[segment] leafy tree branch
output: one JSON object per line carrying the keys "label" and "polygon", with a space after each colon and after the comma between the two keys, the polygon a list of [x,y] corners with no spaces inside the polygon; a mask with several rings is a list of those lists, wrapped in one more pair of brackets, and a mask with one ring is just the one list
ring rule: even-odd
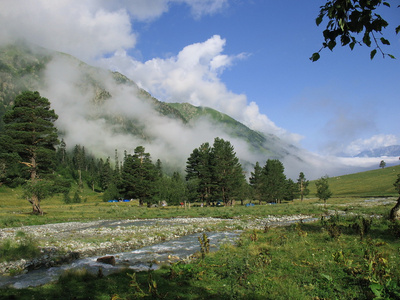
{"label": "leafy tree branch", "polygon": [[[317,26],[321,25],[324,19],[329,20],[324,31],[323,30],[324,41],[321,48],[310,57],[311,62],[317,61],[320,57],[320,53],[323,49],[327,48],[332,51],[337,45],[337,38],[342,46],[348,46],[352,51],[356,45],[363,46],[374,47],[370,53],[370,58],[373,59],[378,51],[382,54],[383,58],[387,56],[395,60],[394,55],[385,52],[381,46],[390,46],[390,41],[384,37],[382,32],[389,24],[381,15],[376,12],[379,7],[384,6],[391,8],[390,3],[380,0],[336,0],[334,1],[327,1],[326,4],[320,7],[320,11],[316,21]],[[395,28],[396,35],[400,32],[400,25]],[[377,34],[382,35],[380,38],[375,35]]]}

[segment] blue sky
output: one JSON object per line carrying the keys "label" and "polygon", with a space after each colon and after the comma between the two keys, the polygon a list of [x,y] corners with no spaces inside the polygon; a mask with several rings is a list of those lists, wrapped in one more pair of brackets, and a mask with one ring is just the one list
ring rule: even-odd
{"label": "blue sky", "polygon": [[[187,45],[205,41],[216,33],[227,41],[223,52],[228,55],[246,54],[244,59],[235,61],[233,65],[223,71],[220,77],[229,90],[237,94],[245,94],[248,100],[256,102],[262,113],[267,115],[277,126],[303,137],[300,143],[306,149],[324,154],[336,154],[351,151],[347,148],[353,141],[361,143],[374,137],[390,135],[388,143],[399,143],[400,122],[396,119],[400,106],[400,61],[387,58],[383,59],[378,54],[372,62],[369,58],[370,49],[364,46],[351,51],[347,48],[338,47],[332,52],[326,50],[321,53],[322,57],[318,62],[312,63],[308,58],[321,47],[323,26],[317,27],[315,21],[320,5],[310,1],[232,1],[222,12],[196,19],[192,18],[188,7],[183,5],[173,5],[168,13],[151,23],[140,24],[136,28],[140,33],[136,49],[131,53],[143,61],[150,60],[155,57],[165,58],[175,55]],[[386,50],[396,55],[400,48],[399,38],[393,34],[394,30],[393,26],[385,31],[394,45]],[[389,20],[396,22],[395,9],[387,9]],[[365,146],[372,147],[380,145],[383,139],[379,139]]]}
{"label": "blue sky", "polygon": [[0,4],[0,43],[15,38],[25,38],[45,47],[69,53],[91,64],[118,71],[125,74],[162,101],[186,102],[212,107],[228,114],[254,129],[272,133],[301,147],[321,155],[353,155],[366,149],[400,143],[400,123],[397,118],[400,108],[400,37],[394,34],[400,15],[399,8],[383,8],[380,12],[391,24],[384,32],[393,45],[385,49],[399,59],[382,58],[378,53],[372,62],[369,58],[370,48],[357,46],[354,51],[339,46],[332,52],[324,50],[319,61],[312,63],[308,58],[321,47],[323,26],[317,27],[315,21],[319,8],[325,1],[213,0],[95,0],[27,1],[4,0]]}

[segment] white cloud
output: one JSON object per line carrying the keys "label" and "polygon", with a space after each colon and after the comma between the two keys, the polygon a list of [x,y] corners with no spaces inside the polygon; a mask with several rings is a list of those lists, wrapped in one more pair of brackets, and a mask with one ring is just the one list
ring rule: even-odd
{"label": "white cloud", "polygon": [[88,61],[119,49],[135,47],[136,37],[131,30],[131,23],[128,13],[123,9],[109,11],[94,5],[95,1],[71,1],[67,0],[53,1],[40,0],[36,1],[23,0],[19,1],[3,0],[0,4],[0,39],[3,43],[15,39],[23,39],[44,47],[68,53]]}
{"label": "white cloud", "polygon": [[70,54],[88,62],[92,62],[97,58],[124,49],[132,49],[136,46],[137,35],[132,28],[134,21],[140,21],[153,20],[168,11],[170,5],[183,3],[189,6],[194,17],[200,17],[206,14],[216,13],[224,8],[229,0],[118,0],[114,1],[102,0],[59,0],[55,1],[41,0],[34,1],[26,0],[1,0],[0,5],[0,43],[23,39],[41,46]]}
{"label": "white cloud", "polygon": [[155,96],[165,101],[189,102],[195,105],[208,106],[227,114],[255,129],[288,137],[298,140],[298,136],[293,136],[275,125],[267,116],[260,114],[258,107],[254,102],[249,104],[245,95],[232,93],[220,79],[221,74],[238,60],[245,59],[249,54],[228,55],[223,53],[226,41],[217,34],[205,41],[185,46],[176,56],[165,59],[155,58],[142,63],[126,55],[127,51],[135,47],[137,36],[133,29],[136,21],[153,20],[169,10],[171,5],[187,5],[191,10],[193,16],[197,17],[222,11],[228,4],[228,0],[118,0],[114,1],[98,0],[62,0],[56,1],[38,0],[33,2],[28,0],[1,0],[0,5],[0,41],[4,43],[14,39],[26,39],[43,47],[65,52],[92,64],[106,55],[111,58],[101,60],[104,67],[118,70],[127,75]]}
{"label": "white cloud", "polygon": [[191,8],[192,13],[195,17],[199,18],[204,15],[212,14],[216,13],[220,11],[228,5],[228,0],[176,0],[176,2],[184,2],[190,6]]}
{"label": "white cloud", "polygon": [[283,129],[278,127],[265,115],[260,113],[258,105],[253,102],[249,103],[245,94],[236,94],[228,90],[225,84],[220,80],[220,76],[224,69],[231,66],[238,60],[246,58],[247,54],[231,55],[222,54],[227,41],[218,35],[214,35],[206,41],[189,45],[183,48],[177,55],[165,59],[155,58],[143,63],[135,60],[124,52],[116,52],[114,56],[103,60],[101,65],[117,70],[131,78],[143,88],[162,101],[172,102],[187,102],[197,106],[207,106],[227,114],[253,129],[266,133],[273,133],[293,143],[297,143],[303,137],[290,133]]}
{"label": "white cloud", "polygon": [[152,20],[167,12],[172,4],[186,4],[190,9],[192,14],[195,18],[199,18],[205,15],[214,14],[223,10],[228,4],[228,0],[115,0],[111,1],[107,0],[99,0],[91,2],[96,4],[97,6],[100,5],[109,9],[116,10],[123,8],[127,9],[130,14],[135,20],[146,21]]}
{"label": "white cloud", "polygon": [[399,138],[394,135],[390,134],[388,135],[382,134],[378,134],[380,135],[375,135],[367,139],[358,139],[352,142],[346,147],[345,152],[346,153],[350,155],[356,155],[365,150],[371,150],[376,148],[390,146],[399,144],[400,142]]}

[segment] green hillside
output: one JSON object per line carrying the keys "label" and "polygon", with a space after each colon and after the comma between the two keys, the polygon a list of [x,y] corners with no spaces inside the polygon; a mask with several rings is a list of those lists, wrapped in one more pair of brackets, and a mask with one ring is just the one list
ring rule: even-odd
{"label": "green hillside", "polygon": [[280,141],[279,138],[273,135],[265,135],[259,132],[252,130],[246,126],[231,117],[216,110],[206,107],[197,107],[187,103],[166,103],[170,106],[180,112],[187,122],[194,122],[200,118],[205,117],[210,119],[221,127],[233,137],[239,138],[245,140],[254,149],[266,155],[273,156],[279,159],[283,157],[282,154],[289,154],[284,151],[282,152],[278,152],[268,148],[268,145],[275,145]]}
{"label": "green hillside", "polygon": [[[177,120],[189,127],[201,118],[205,118],[209,121],[213,122],[213,126],[222,130],[232,137],[247,142],[252,153],[256,153],[271,158],[281,159],[290,154],[287,149],[295,146],[283,143],[276,135],[257,132],[251,129],[227,115],[206,107],[198,107],[185,103],[167,103],[160,101],[141,88],[134,82],[122,74],[94,67],[87,64],[70,55],[53,51],[23,43],[0,47],[0,107],[0,120],[6,111],[12,104],[15,98],[23,90],[36,90],[40,92],[45,89],[48,83],[45,73],[48,65],[59,59],[71,66],[79,77],[74,84],[73,89],[83,95],[88,95],[88,101],[91,112],[88,116],[91,121],[98,120],[104,121],[111,127],[115,129],[115,133],[129,134],[150,143],[160,138],[156,133],[147,127],[147,123],[139,118],[115,113],[110,113],[108,109],[103,109],[105,103],[114,97],[113,90],[109,88],[111,80],[118,90],[129,88],[131,93],[126,95],[128,103],[131,97],[140,99],[144,102],[150,103],[155,111],[162,117]],[[2,125],[0,121],[0,132]]]}
{"label": "green hillside", "polygon": [[[346,175],[333,177],[328,180],[330,189],[333,193],[333,197],[350,196],[358,196],[362,197],[377,196],[396,196],[397,193],[393,185],[397,178],[397,174],[400,174],[400,165],[391,167]],[[310,196],[316,194],[315,181],[311,181],[309,186],[310,190]]]}

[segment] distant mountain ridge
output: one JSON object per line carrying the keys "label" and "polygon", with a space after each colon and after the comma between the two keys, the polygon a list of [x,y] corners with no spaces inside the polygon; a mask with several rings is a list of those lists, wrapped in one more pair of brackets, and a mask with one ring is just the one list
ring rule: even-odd
{"label": "distant mountain ridge", "polygon": [[356,155],[356,157],[381,157],[385,156],[392,157],[400,156],[400,145],[390,145],[392,146],[381,147],[369,150],[367,150],[363,151]]}
{"label": "distant mountain ridge", "polygon": [[[85,143],[93,137],[84,131],[86,125],[96,125],[101,134],[95,136],[94,148],[106,147],[109,155],[112,151],[111,138],[106,139],[108,130],[113,134],[108,136],[116,139],[121,136],[119,140],[138,144],[164,147],[156,155],[167,155],[165,149],[173,153],[176,147],[183,147],[188,145],[166,141],[168,134],[163,131],[171,122],[190,138],[199,140],[192,143],[198,146],[202,143],[200,131],[204,132],[208,130],[207,136],[221,134],[247,145],[248,150],[242,149],[240,153],[246,153],[247,157],[241,157],[242,162],[249,164],[255,163],[255,158],[260,158],[262,164],[269,158],[282,159],[289,155],[295,160],[301,161],[296,152],[296,147],[283,141],[273,134],[264,134],[251,129],[227,115],[207,107],[196,107],[187,103],[167,103],[160,101],[122,74],[91,66],[67,54],[21,43],[0,47],[0,107],[0,118],[12,104],[16,96],[23,90],[38,90],[41,94],[59,107],[55,112],[59,115],[60,133],[62,137],[67,136],[74,143]],[[73,132],[73,123],[82,122],[85,126]],[[187,157],[176,157],[184,162]],[[158,128],[159,124],[167,124]],[[83,138],[84,134],[91,138]],[[187,133],[194,129],[193,134]],[[101,141],[102,134],[105,140]]]}

